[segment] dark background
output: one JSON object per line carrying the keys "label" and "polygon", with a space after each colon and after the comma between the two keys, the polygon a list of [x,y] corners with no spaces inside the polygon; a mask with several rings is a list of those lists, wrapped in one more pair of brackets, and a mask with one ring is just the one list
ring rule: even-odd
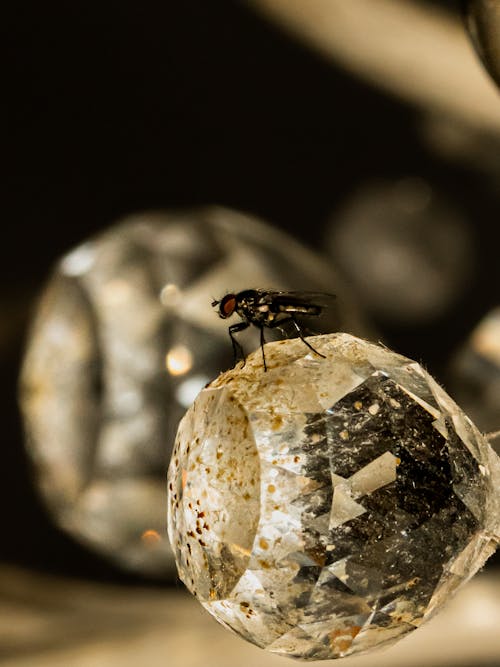
{"label": "dark background", "polygon": [[[427,325],[406,327],[376,322],[387,343],[416,359],[424,359],[428,368],[440,376],[445,358],[498,298],[498,189],[472,168],[437,157],[419,138],[419,112],[338,69],[253,12],[241,2],[226,0],[193,0],[150,2],[76,0],[75,1],[12,3],[3,19],[6,72],[2,91],[7,108],[5,164],[8,172],[0,249],[0,275],[3,444],[1,496],[2,519],[1,559],[48,570],[101,578],[128,579],[54,529],[36,498],[29,479],[16,405],[16,381],[25,328],[36,294],[54,261],[64,252],[124,214],[145,209],[216,203],[258,214],[316,249],[321,247],[325,220],[348,193],[366,178],[417,175],[428,179],[457,204],[470,224],[480,255],[470,285],[453,311]],[[457,12],[458,2],[434,2]]]}

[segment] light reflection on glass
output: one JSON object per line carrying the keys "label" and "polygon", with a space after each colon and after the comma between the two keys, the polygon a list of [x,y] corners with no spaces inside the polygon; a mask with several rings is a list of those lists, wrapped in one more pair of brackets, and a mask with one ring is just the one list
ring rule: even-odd
{"label": "light reflection on glass", "polygon": [[187,408],[191,405],[198,394],[204,386],[208,383],[209,379],[206,375],[196,375],[188,378],[181,383],[177,388],[175,394],[177,400],[183,407]]}
{"label": "light reflection on glass", "polygon": [[85,243],[78,247],[63,259],[60,264],[61,271],[68,276],[78,276],[82,275],[91,269],[95,260],[95,251],[94,244],[90,243]]}
{"label": "light reflection on glass", "polygon": [[153,547],[160,543],[162,539],[160,535],[156,530],[152,529],[148,529],[143,532],[141,536],[141,541],[148,547]]}
{"label": "light reflection on glass", "polygon": [[495,364],[500,365],[500,341],[499,337],[500,325],[500,307],[494,309],[482,320],[472,335],[472,347],[476,350],[478,354],[483,356]]}
{"label": "light reflection on glass", "polygon": [[185,374],[191,370],[193,363],[193,356],[190,350],[182,344],[172,347],[166,356],[166,368],[170,374],[176,376]]}
{"label": "light reflection on glass", "polygon": [[167,283],[163,288],[160,293],[160,300],[163,305],[167,307],[173,307],[179,304],[181,295],[181,291],[178,286],[172,283]]}
{"label": "light reflection on glass", "polygon": [[143,397],[140,392],[132,388],[131,390],[118,392],[113,398],[113,404],[116,411],[121,414],[132,414],[136,413],[141,409]]}
{"label": "light reflection on glass", "polygon": [[101,295],[104,302],[107,306],[114,306],[126,303],[131,294],[131,287],[126,279],[114,279],[103,286]]}

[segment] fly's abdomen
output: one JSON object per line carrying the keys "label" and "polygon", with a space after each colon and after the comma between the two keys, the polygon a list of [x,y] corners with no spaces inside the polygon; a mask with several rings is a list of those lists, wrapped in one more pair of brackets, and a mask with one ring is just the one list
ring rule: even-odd
{"label": "fly's abdomen", "polygon": [[278,305],[278,312],[289,313],[295,313],[313,316],[317,316],[321,314],[322,308],[319,306],[311,304],[307,305],[303,304],[287,304],[283,303]]}

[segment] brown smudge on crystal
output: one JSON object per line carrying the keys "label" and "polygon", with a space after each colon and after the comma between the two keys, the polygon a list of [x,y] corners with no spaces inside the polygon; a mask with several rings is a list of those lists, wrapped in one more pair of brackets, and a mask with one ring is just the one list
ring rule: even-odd
{"label": "brown smudge on crystal", "polygon": [[141,541],[149,547],[153,547],[157,545],[161,542],[161,537],[157,530],[149,529],[143,532],[141,536]]}
{"label": "brown smudge on crystal", "polygon": [[283,417],[280,415],[275,415],[272,420],[271,424],[272,430],[276,431],[280,429],[283,424]]}
{"label": "brown smudge on crystal", "polygon": [[353,640],[361,630],[361,626],[352,626],[346,628],[335,630],[329,633],[329,640],[332,648],[340,653],[343,653],[349,649]]}
{"label": "brown smudge on crystal", "polygon": [[326,564],[326,559],[325,552],[321,545],[316,546],[311,548],[306,549],[306,554],[316,563],[322,567]]}

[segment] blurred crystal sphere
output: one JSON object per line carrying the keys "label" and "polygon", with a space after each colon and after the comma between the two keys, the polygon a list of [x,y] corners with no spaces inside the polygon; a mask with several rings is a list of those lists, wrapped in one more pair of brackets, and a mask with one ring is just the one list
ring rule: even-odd
{"label": "blurred crystal sphere", "polygon": [[466,24],[473,43],[485,67],[498,84],[500,84],[500,0],[463,0],[463,4]]}
{"label": "blurred crystal sphere", "polygon": [[427,182],[418,178],[406,178],[400,180],[369,183],[353,194],[340,211],[332,217],[326,233],[326,247],[336,266],[341,270],[363,304],[378,320],[405,324],[430,321],[443,313],[456,299],[467,284],[474,258],[473,247],[469,230],[461,214],[434,192]]}
{"label": "blurred crystal sphere", "polygon": [[[212,299],[250,286],[339,292],[338,280],[326,263],[286,235],[250,217],[222,208],[208,208],[174,213],[148,213],[131,217],[76,248],[60,260],[42,297],[32,328],[21,375],[20,394],[28,451],[34,463],[37,484],[55,520],[74,537],[125,568],[156,577],[174,575],[174,562],[166,537],[165,476],[178,421],[204,385],[233,363],[226,323],[211,308]],[[341,299],[322,325],[322,332],[338,329],[362,333],[364,329],[350,302]],[[247,352],[258,346],[258,336],[251,332],[243,340]]]}
{"label": "blurred crystal sphere", "polygon": [[[500,307],[496,307],[489,312],[478,324],[460,350],[455,354],[450,367],[450,374],[448,385],[454,397],[480,428],[485,432],[491,432],[500,430]],[[500,439],[496,439],[492,443],[500,452]]]}

